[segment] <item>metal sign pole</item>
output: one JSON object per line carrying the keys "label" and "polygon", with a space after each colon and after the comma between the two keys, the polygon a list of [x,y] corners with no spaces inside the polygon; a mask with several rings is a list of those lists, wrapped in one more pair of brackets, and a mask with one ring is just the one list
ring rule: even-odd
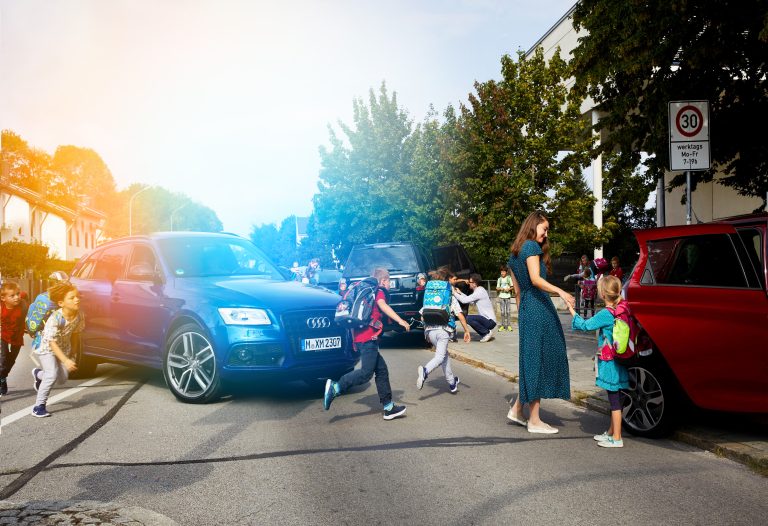
{"label": "metal sign pole", "polygon": [[692,210],[691,195],[692,195],[691,188],[691,171],[685,171],[686,177],[686,225],[690,225],[691,223]]}

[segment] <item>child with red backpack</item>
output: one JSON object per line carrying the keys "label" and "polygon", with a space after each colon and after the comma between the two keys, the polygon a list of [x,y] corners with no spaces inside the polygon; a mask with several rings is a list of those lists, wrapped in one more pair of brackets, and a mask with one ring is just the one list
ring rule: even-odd
{"label": "child with red backpack", "polygon": [[356,350],[360,353],[361,367],[342,376],[337,383],[328,378],[325,387],[323,403],[324,410],[329,410],[332,401],[350,388],[368,382],[375,374],[375,383],[384,410],[383,417],[386,421],[405,415],[406,407],[393,404],[387,365],[379,351],[378,338],[383,331],[382,317],[386,315],[400,325],[408,332],[410,324],[404,320],[387,304],[385,290],[389,290],[390,282],[389,270],[378,268],[373,271],[373,276],[378,284],[376,290],[371,312],[371,321],[364,327],[352,329],[354,345]]}
{"label": "child with red backpack", "polygon": [[597,284],[597,293],[605,302],[606,308],[601,310],[588,320],[583,319],[569,304],[569,310],[573,317],[572,326],[573,330],[590,331],[598,330],[598,353],[596,357],[597,386],[606,389],[611,409],[611,417],[609,429],[605,432],[594,437],[600,447],[613,448],[624,447],[621,432],[621,407],[619,389],[629,389],[629,381],[627,369],[615,359],[614,334],[614,322],[619,310],[626,310],[625,301],[621,297],[621,280],[611,275],[601,277]]}

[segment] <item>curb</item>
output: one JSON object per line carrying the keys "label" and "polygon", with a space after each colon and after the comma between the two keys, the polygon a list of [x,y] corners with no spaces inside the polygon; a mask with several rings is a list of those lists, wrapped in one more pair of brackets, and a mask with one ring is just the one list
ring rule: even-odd
{"label": "curb", "polygon": [[[743,464],[759,475],[768,478],[768,454],[740,442],[719,442],[713,437],[707,437],[704,431],[681,427],[670,436],[671,439],[711,452],[718,456]],[[471,366],[493,372],[513,383],[518,383],[518,375],[503,367],[487,364],[481,360],[459,351],[448,348],[448,353],[452,358]],[[570,401],[576,405],[597,412],[608,415],[610,410],[607,400],[594,394],[581,391],[574,391]]]}

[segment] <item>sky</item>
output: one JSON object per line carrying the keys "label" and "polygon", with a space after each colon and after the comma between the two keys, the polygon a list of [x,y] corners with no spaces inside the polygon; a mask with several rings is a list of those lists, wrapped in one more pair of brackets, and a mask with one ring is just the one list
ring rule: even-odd
{"label": "sky", "polygon": [[34,147],[53,153],[62,144],[94,149],[109,166],[119,190],[135,183],[160,186],[186,195],[216,212],[226,231],[248,236],[254,225],[277,224],[290,215],[309,216],[320,170],[319,146],[328,145],[329,127],[351,122],[353,99],[366,98],[384,82],[413,120],[419,123],[432,104],[437,111],[466,102],[475,82],[500,78],[500,56],[527,50],[571,8],[575,0],[249,0],[0,0],[0,128],[13,130]]}

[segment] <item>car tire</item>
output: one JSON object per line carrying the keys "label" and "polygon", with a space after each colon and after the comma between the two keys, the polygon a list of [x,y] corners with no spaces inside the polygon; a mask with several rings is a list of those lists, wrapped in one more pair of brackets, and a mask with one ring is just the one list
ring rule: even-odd
{"label": "car tire", "polygon": [[625,429],[635,436],[653,438],[659,438],[669,435],[674,429],[682,402],[679,388],[675,379],[664,362],[658,359],[642,359],[628,368],[630,388],[626,390],[621,390],[622,414],[622,419]]}
{"label": "car tire", "polygon": [[163,373],[167,386],[178,400],[187,403],[208,403],[218,398],[222,392],[221,377],[213,344],[204,330],[198,325],[194,323],[187,323],[176,328],[167,339],[163,363]]}
{"label": "car tire", "polygon": [[77,366],[77,369],[69,374],[69,378],[74,379],[80,379],[94,377],[98,362],[93,358],[85,356],[84,357],[81,337],[73,338],[71,357],[75,362]]}

